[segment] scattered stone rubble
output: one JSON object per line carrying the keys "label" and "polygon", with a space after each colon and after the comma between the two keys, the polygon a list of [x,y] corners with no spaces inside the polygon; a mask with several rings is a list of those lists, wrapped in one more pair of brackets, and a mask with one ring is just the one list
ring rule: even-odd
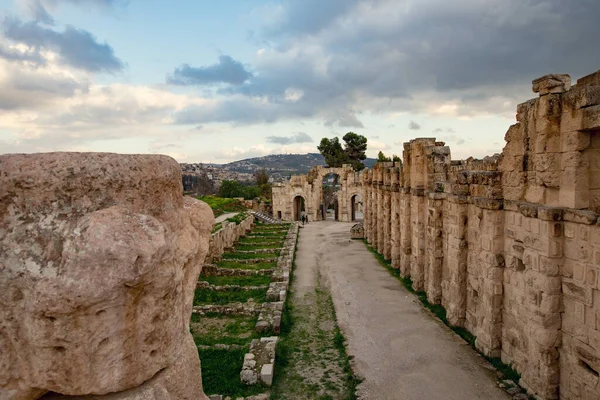
{"label": "scattered stone rubble", "polygon": [[363,221],[352,226],[351,231],[351,239],[363,239],[364,237],[364,228]]}
{"label": "scattered stone rubble", "polygon": [[50,392],[45,398],[64,399],[92,396],[96,399],[206,399],[202,387],[198,354],[188,327],[196,282],[209,246],[209,239],[214,217],[207,204],[182,195],[181,170],[173,158],[155,155],[122,155],[102,153],[47,153],[43,154],[0,156],[0,296],[0,399],[37,399]]}
{"label": "scattered stone rubble", "polygon": [[252,385],[260,382],[268,386],[272,386],[274,371],[275,355],[276,347],[278,340],[278,336],[264,337],[252,340],[249,352],[245,355],[242,370],[240,374],[240,378],[242,382],[248,385]]}

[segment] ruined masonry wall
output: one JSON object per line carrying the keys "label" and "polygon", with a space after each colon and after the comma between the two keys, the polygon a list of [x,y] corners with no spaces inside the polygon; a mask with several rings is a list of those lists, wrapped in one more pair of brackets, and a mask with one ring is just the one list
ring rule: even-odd
{"label": "ruined masonry wall", "polygon": [[254,218],[252,215],[248,215],[240,224],[236,224],[233,222],[223,221],[221,229],[211,234],[209,249],[205,261],[207,263],[211,263],[216,260],[221,258],[226,249],[232,247],[237,240],[251,230],[254,222]]}
{"label": "ruined masonry wall", "polygon": [[425,292],[429,301],[444,306],[450,324],[467,329],[476,337],[475,346],[485,354],[512,365],[522,376],[520,384],[540,399],[600,399],[600,227],[597,216],[600,211],[600,71],[581,79],[572,87],[569,75],[549,75],[533,81],[533,90],[540,96],[517,106],[517,122],[508,129],[503,154],[479,160],[452,161],[448,147],[432,138],[421,138],[405,143],[403,163],[381,163],[361,174],[365,209],[364,233],[367,241],[398,269],[403,277],[410,277],[416,290]]}
{"label": "ruined masonry wall", "polygon": [[320,206],[322,202],[322,186],[323,178],[329,174],[337,174],[340,178],[339,182],[340,188],[337,193],[339,221],[352,222],[351,207],[352,196],[362,193],[362,185],[359,176],[349,164],[339,168],[327,168],[320,166],[314,167],[308,175],[294,175],[287,183],[275,183],[272,190],[273,206],[273,216],[278,219],[280,214],[283,221],[292,221],[296,220],[294,200],[298,195],[304,199],[306,213],[311,221],[317,221],[322,219],[320,212]]}

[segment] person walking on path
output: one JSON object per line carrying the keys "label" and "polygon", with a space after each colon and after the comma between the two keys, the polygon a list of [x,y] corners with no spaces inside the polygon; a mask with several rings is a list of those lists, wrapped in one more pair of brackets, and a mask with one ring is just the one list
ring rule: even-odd
{"label": "person walking on path", "polygon": [[301,221],[303,226],[305,223],[305,218],[306,218],[304,214],[301,216]]}

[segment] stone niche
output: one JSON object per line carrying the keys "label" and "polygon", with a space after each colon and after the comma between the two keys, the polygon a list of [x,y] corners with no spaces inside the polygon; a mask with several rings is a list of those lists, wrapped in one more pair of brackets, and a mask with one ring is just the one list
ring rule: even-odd
{"label": "stone niche", "polygon": [[4,400],[55,399],[207,399],[202,390],[199,358],[189,328],[194,289],[207,251],[214,218],[211,209],[202,202],[182,196],[181,169],[174,159],[157,155],[121,155],[102,153],[49,153],[43,154],[0,156],[0,398]]}
{"label": "stone niche", "polygon": [[484,355],[499,358],[522,374],[519,384],[538,399],[600,399],[600,196],[600,75],[600,71],[580,79],[572,86],[569,75],[553,74],[534,80],[531,88],[539,96],[517,106],[516,123],[508,128],[502,153],[479,160],[451,160],[449,147],[433,138],[418,138],[404,144],[403,163],[381,163],[361,174],[365,209],[364,234],[368,242],[387,258],[403,277],[411,278],[415,290],[424,291],[429,301],[444,306],[449,324],[467,329],[476,337],[475,345]]}

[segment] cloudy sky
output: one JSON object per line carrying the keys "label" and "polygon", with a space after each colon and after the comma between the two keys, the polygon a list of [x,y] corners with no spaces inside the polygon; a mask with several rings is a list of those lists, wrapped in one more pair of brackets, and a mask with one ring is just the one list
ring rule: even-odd
{"label": "cloudy sky", "polygon": [[436,137],[450,144],[454,158],[479,157],[501,151],[508,126],[514,122],[516,104],[532,97],[531,80],[548,73],[569,73],[574,80],[600,68],[599,24],[600,0],[319,0],[0,0],[0,153],[58,151],[104,151],[128,153],[166,153],[183,162],[222,162],[274,153],[314,153],[320,139],[354,131],[368,137],[369,153],[401,154],[403,142],[415,137]]}

